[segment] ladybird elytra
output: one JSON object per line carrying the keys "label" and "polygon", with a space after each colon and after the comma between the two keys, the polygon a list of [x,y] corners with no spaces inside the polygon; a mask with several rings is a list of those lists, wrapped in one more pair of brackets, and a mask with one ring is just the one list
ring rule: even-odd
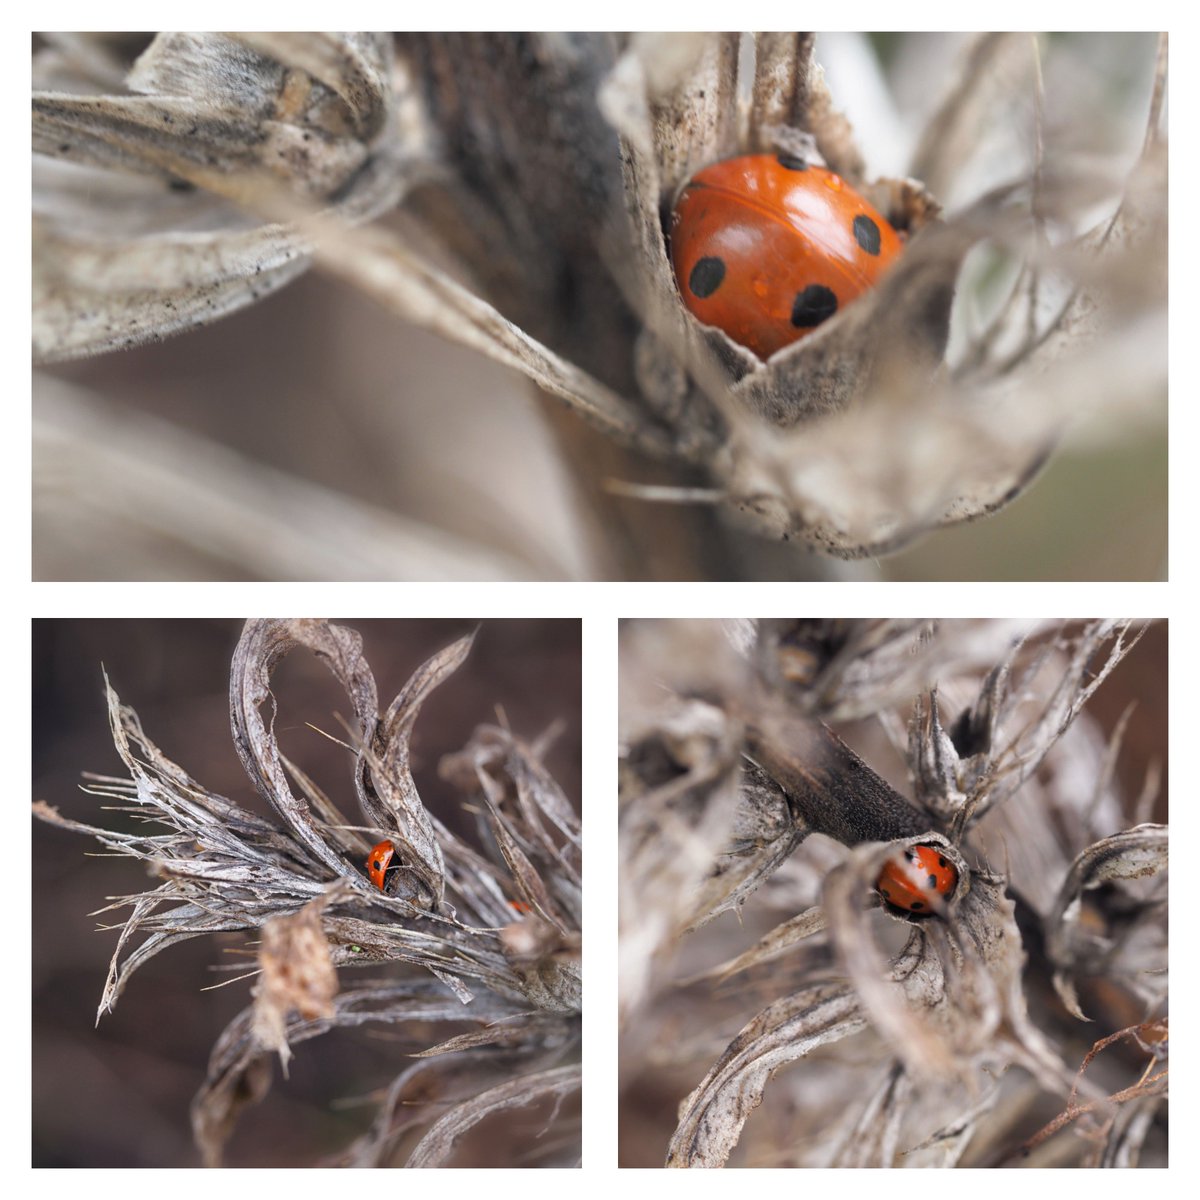
{"label": "ladybird elytra", "polygon": [[837,174],[790,154],[757,154],[724,160],[697,172],[679,192],[670,221],[670,249],[677,282],[685,304],[699,321],[716,327],[763,359],[810,333],[875,284],[901,250],[901,239],[887,220]]}
{"label": "ladybird elytra", "polygon": [[876,884],[876,889],[888,904],[898,909],[922,915],[936,911],[958,885],[958,870],[938,846],[918,845],[904,849],[899,858],[893,856],[882,868]]}
{"label": "ladybird elytra", "polygon": [[386,876],[395,854],[395,847],[393,842],[387,838],[379,842],[371,849],[365,864],[370,881],[383,892],[385,890]]}

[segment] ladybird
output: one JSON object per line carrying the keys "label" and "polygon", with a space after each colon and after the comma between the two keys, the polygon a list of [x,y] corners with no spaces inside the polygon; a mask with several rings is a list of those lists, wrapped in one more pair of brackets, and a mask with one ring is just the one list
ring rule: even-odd
{"label": "ladybird", "polygon": [[958,871],[937,847],[918,845],[903,850],[903,864],[894,859],[886,863],[876,883],[876,889],[891,906],[910,912],[926,915],[935,908],[939,899],[951,895],[958,883]]}
{"label": "ladybird", "polygon": [[371,850],[365,864],[369,878],[380,890],[384,892],[387,873],[392,867],[392,862],[395,855],[395,846],[391,840],[385,839],[375,845]]}
{"label": "ladybird", "polygon": [[790,154],[740,156],[711,165],[693,176],[678,195],[670,221],[671,258],[686,308],[703,323],[715,326],[763,359],[808,334],[872,286],[901,251],[901,238],[886,219],[836,174]]}

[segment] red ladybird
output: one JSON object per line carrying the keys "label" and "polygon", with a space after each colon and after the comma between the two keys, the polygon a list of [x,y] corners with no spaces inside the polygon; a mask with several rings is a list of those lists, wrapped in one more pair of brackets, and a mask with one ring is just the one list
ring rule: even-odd
{"label": "red ladybird", "polygon": [[957,885],[959,872],[937,847],[918,845],[903,850],[903,864],[894,859],[888,861],[879,876],[875,887],[888,903],[899,909],[919,914],[931,912],[939,900],[951,894]]}
{"label": "red ladybird", "polygon": [[386,876],[395,854],[395,847],[392,841],[385,839],[375,845],[368,856],[365,864],[369,878],[381,891],[385,890]]}
{"label": "red ladybird", "polygon": [[673,266],[686,306],[700,321],[718,328],[763,359],[804,336],[875,284],[901,249],[901,239],[886,219],[837,175],[791,154],[742,156],[714,164],[698,172],[681,191],[671,217],[670,237]]}

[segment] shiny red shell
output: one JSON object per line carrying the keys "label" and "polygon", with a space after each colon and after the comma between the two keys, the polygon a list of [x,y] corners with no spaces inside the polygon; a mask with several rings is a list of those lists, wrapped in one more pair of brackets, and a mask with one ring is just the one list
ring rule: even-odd
{"label": "shiny red shell", "polygon": [[395,854],[395,847],[392,841],[385,839],[376,844],[372,849],[365,863],[369,878],[381,891],[385,890],[386,874]]}
{"label": "shiny red shell", "polygon": [[902,851],[903,861],[890,860],[884,867],[877,881],[876,889],[888,903],[897,908],[914,913],[930,913],[937,907],[939,899],[943,899],[953,892],[958,882],[958,871],[937,847],[918,845]]}
{"label": "shiny red shell", "polygon": [[717,163],[696,173],[679,194],[670,221],[671,254],[678,285],[686,306],[702,323],[715,326],[763,359],[805,336],[876,283],[902,248],[901,239],[888,221],[836,174],[791,155],[746,155]]}

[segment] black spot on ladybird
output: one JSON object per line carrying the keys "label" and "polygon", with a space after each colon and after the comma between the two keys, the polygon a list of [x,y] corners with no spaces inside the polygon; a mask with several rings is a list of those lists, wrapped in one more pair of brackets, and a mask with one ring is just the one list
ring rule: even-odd
{"label": "black spot on ladybird", "polygon": [[811,328],[821,324],[837,312],[838,302],[834,293],[824,285],[814,284],[807,287],[797,294],[793,306],[791,317],[791,324],[798,328]]}
{"label": "black spot on ladybird", "polygon": [[722,259],[715,257],[704,257],[697,262],[690,273],[688,284],[690,290],[696,297],[703,299],[712,295],[722,283],[725,276],[725,265]]}
{"label": "black spot on ladybird", "polygon": [[853,219],[853,233],[858,244],[865,252],[873,256],[878,256],[881,248],[881,237],[879,227],[870,217],[860,214]]}
{"label": "black spot on ladybird", "polygon": [[921,910],[925,907],[922,901],[916,900],[918,901],[912,901],[910,906],[913,911]]}
{"label": "black spot on ladybird", "polygon": [[932,890],[937,890],[937,879],[935,875],[931,874],[928,877],[928,887]]}
{"label": "black spot on ladybird", "polygon": [[943,857],[939,856],[939,867],[943,869],[947,867],[947,860]]}
{"label": "black spot on ladybird", "polygon": [[784,153],[777,154],[777,160],[781,166],[788,170],[797,171],[806,171],[808,168],[808,162],[804,159],[798,156]]}

